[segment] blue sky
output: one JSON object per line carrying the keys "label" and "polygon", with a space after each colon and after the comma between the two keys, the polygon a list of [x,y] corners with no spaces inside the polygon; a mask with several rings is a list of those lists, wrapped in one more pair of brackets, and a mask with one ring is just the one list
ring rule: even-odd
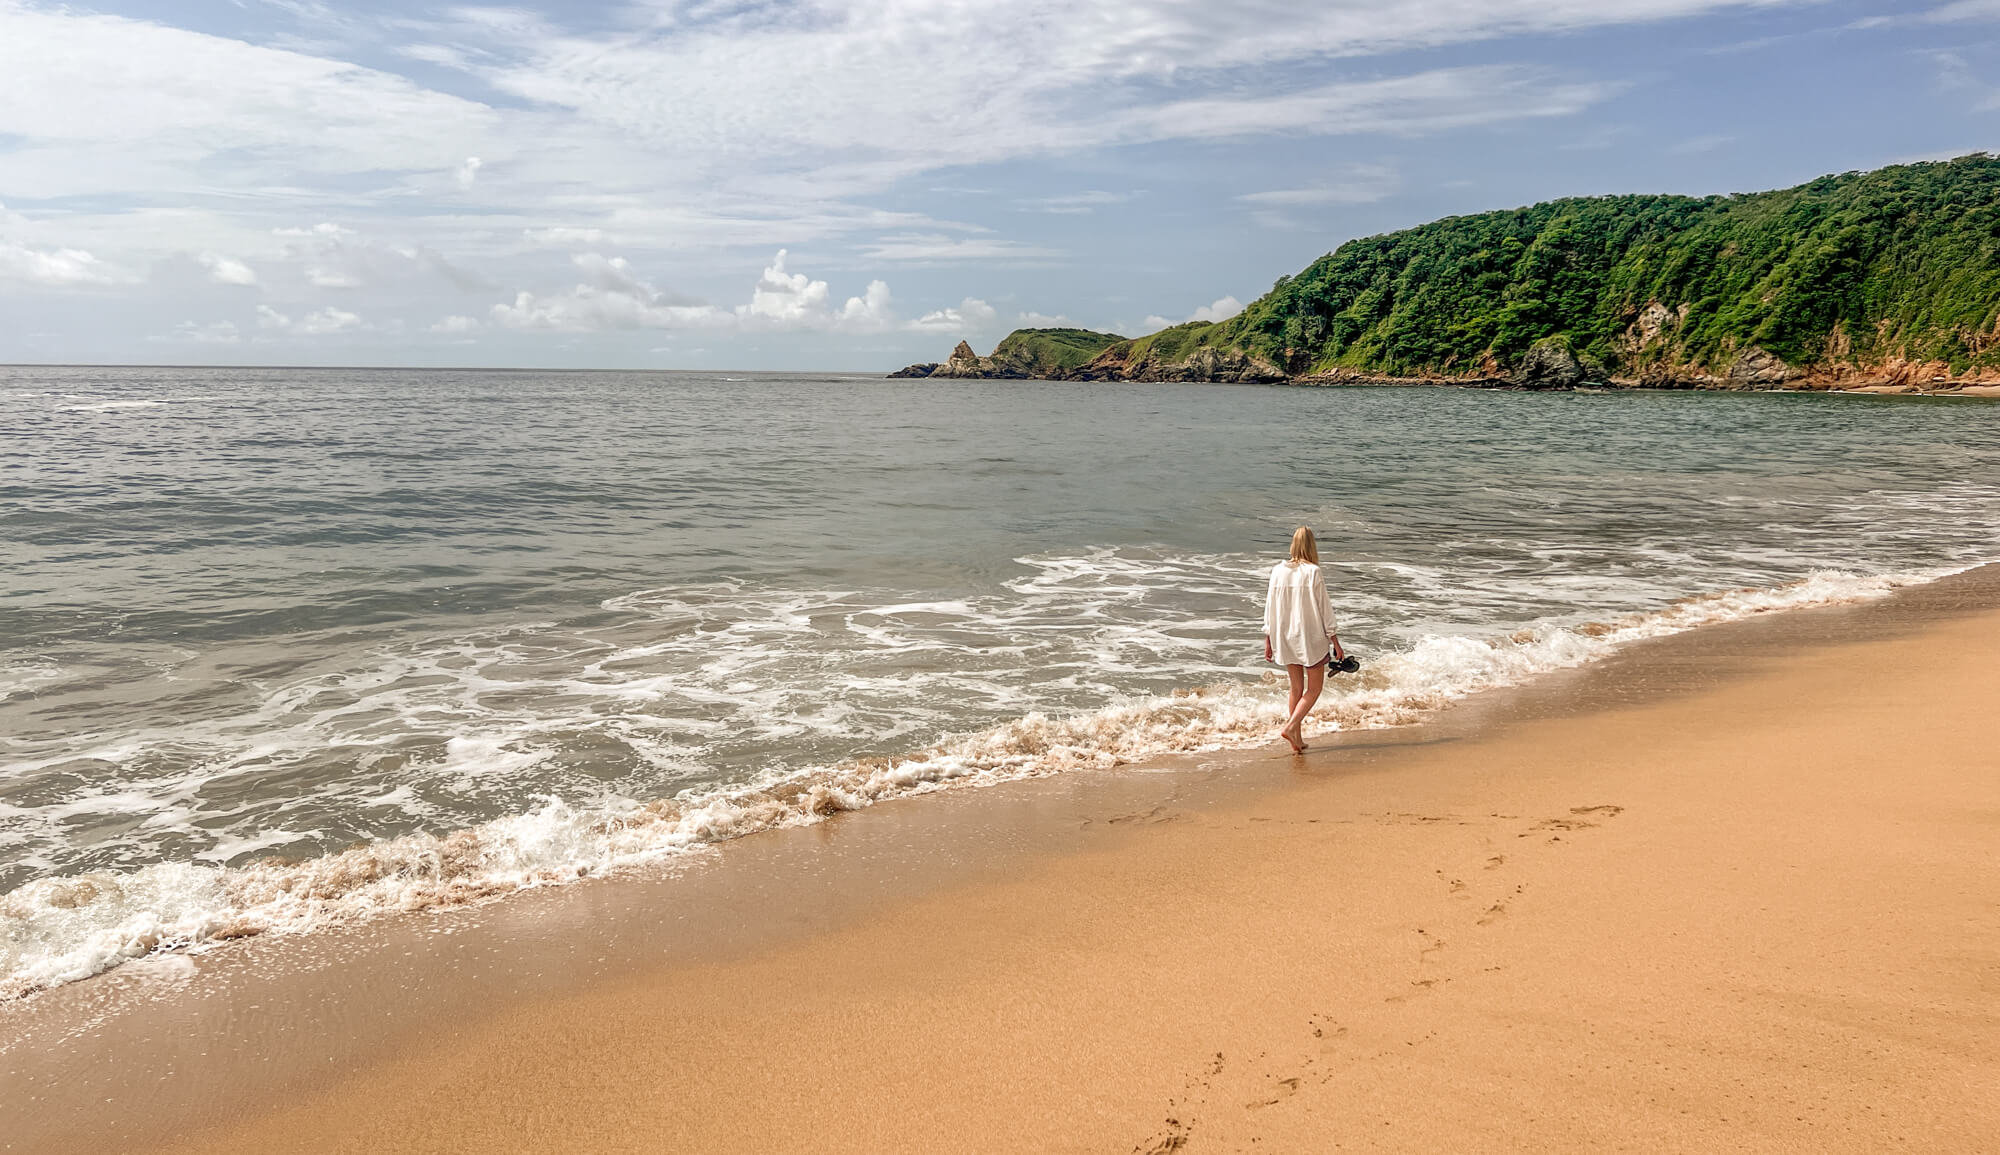
{"label": "blue sky", "polygon": [[51,5],[0,1],[0,361],[884,370],[941,356],[962,337],[983,349],[1016,325],[1065,323],[1135,334],[1185,319],[1224,315],[1347,238],[1560,196],[1637,191],[1700,194],[1781,187],[1827,173],[2000,147],[2000,0],[1894,4],[1791,0],[1061,0],[688,0],[535,7],[332,5],[296,0]]}

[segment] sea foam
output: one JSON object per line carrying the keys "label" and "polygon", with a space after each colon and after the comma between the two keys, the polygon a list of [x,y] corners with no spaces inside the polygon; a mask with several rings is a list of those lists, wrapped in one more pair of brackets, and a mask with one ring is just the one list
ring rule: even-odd
{"label": "sea foam", "polygon": [[[0,998],[19,997],[162,952],[202,952],[236,939],[265,934],[296,934],[387,914],[463,907],[523,890],[658,865],[761,830],[806,825],[890,799],[1085,769],[1108,769],[1172,753],[1248,748],[1270,742],[1284,709],[1280,679],[1269,672],[1060,715],[1037,711],[897,757],[845,759],[826,765],[772,771],[740,785],[691,789],[666,799],[577,802],[544,795],[523,812],[450,832],[383,839],[303,861],[271,859],[233,866],[175,862],[33,880],[0,898]],[[1733,590],[1686,599],[1661,610],[1577,625],[1529,628],[1502,635],[1428,634],[1401,651],[1372,654],[1360,675],[1335,679],[1314,713],[1319,731],[1406,725],[1470,694],[1597,660],[1632,642],[1768,612],[1867,600],[1956,571],[1936,570],[1881,576],[1822,571],[1778,588]],[[883,607],[881,617],[956,609],[938,605]],[[502,756],[475,741],[452,757]]]}

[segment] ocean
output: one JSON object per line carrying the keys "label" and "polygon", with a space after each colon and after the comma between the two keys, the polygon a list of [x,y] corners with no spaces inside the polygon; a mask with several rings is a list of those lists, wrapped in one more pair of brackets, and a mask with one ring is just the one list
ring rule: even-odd
{"label": "ocean", "polygon": [[1861,600],[2000,558],[2000,403],[1794,394],[1488,392],[1457,389],[902,381],[844,375],[16,367],[0,372],[0,997],[19,997],[161,951],[212,949],[232,939],[497,899],[520,889],[666,865],[730,839],[913,794],[1273,741],[1284,692],[1260,656],[1263,579],[1298,523],[1318,531],[1345,643],[1366,665],[1331,682],[1319,728],[1397,726],[1485,689],[1595,660],[1634,640],[1783,608]]}

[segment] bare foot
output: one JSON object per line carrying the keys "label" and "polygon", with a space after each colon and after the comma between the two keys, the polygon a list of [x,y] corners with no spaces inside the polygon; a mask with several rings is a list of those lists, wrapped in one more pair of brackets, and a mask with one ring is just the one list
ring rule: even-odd
{"label": "bare foot", "polygon": [[1300,734],[1296,734],[1290,729],[1281,730],[1281,735],[1292,747],[1295,753],[1304,753],[1308,747]]}

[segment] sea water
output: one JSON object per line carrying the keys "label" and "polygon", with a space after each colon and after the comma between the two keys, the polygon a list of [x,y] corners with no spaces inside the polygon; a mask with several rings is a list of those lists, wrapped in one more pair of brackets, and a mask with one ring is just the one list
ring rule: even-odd
{"label": "sea water", "polygon": [[152,953],[498,897],[517,889],[649,866],[773,826],[806,823],[898,795],[1271,741],[1284,700],[1261,656],[1261,593],[1296,524],[1317,529],[1344,640],[1367,664],[1331,686],[1318,728],[1398,725],[1475,691],[1592,660],[1628,641],[1772,609],[1861,599],[2000,557],[2000,405],[1979,401],[1766,394],[1538,394],[1450,390],[883,380],[851,376],[366,370],[0,368],[0,997],[19,996]]}

